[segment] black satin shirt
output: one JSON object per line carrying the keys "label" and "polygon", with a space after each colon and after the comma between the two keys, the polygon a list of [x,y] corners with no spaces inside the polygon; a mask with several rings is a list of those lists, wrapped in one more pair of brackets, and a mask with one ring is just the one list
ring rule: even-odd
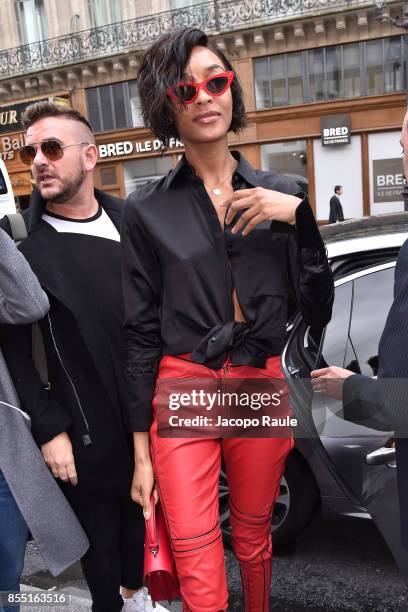
{"label": "black satin shirt", "polygon": [[[259,225],[247,236],[230,232],[238,217],[222,230],[216,211],[200,178],[196,175],[183,156],[178,166],[165,177],[131,194],[126,201],[122,226],[123,282],[125,310],[126,377],[128,385],[129,420],[132,431],[149,431],[152,417],[152,402],[158,363],[161,356],[191,353],[194,361],[215,369],[221,368],[228,353],[232,363],[263,368],[268,355],[279,355],[284,346],[289,304],[296,302],[305,320],[313,326],[321,328],[330,320],[333,298],[333,282],[324,244],[306,196],[296,210],[296,227],[286,223],[266,221]],[[234,190],[259,186],[290,194],[298,193],[298,185],[285,176],[254,170],[239,152],[232,152],[238,163],[232,182]],[[235,288],[246,323],[234,323],[233,288]]]}

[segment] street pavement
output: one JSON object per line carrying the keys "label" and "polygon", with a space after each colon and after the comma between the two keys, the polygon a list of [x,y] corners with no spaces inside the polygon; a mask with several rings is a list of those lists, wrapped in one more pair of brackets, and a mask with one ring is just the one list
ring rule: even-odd
{"label": "street pavement", "polygon": [[[323,521],[317,515],[299,538],[295,547],[278,551],[274,556],[273,579],[270,604],[272,612],[405,612],[408,608],[408,591],[387,548],[373,523],[368,520]],[[52,578],[44,568],[42,561],[34,546],[30,545],[27,552],[23,578],[24,588],[50,589],[54,587],[72,595],[71,605],[63,607],[22,606],[22,612],[83,612],[90,610],[90,599],[79,565],[72,567],[57,579]],[[226,551],[226,561],[230,595],[230,610],[243,612],[238,566],[231,552]],[[181,604],[175,601],[169,609],[173,612],[181,612]]]}

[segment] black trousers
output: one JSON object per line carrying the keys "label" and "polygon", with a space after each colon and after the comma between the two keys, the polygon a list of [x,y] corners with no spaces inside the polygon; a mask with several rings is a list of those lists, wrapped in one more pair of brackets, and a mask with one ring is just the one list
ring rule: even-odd
{"label": "black trousers", "polygon": [[120,612],[124,604],[119,592],[120,586],[130,589],[139,589],[143,584],[143,569],[145,525],[142,508],[130,499],[130,489],[122,494],[115,492],[100,494],[86,493],[66,484],[63,489],[86,533],[90,542],[90,548],[81,561],[83,572],[92,596],[92,612]]}

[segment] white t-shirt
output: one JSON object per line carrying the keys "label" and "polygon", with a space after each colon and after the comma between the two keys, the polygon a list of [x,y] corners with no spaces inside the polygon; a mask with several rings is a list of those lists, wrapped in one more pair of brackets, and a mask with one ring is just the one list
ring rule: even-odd
{"label": "white t-shirt", "polygon": [[116,241],[120,242],[120,235],[114,224],[107,214],[104,209],[100,206],[98,212],[92,217],[88,219],[68,219],[55,214],[47,212],[43,214],[42,218],[53,227],[57,231],[63,233],[72,233],[88,235]]}

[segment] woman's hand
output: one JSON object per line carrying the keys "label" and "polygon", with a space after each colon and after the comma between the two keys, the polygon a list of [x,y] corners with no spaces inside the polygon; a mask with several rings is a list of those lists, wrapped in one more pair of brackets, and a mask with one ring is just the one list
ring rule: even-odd
{"label": "woman's hand", "polygon": [[342,395],[344,380],[356,373],[336,366],[331,366],[317,370],[311,372],[312,386],[314,391],[322,392],[335,399],[342,400]]}
{"label": "woman's hand", "polygon": [[131,499],[143,507],[143,513],[146,520],[150,519],[151,513],[151,505],[150,501],[152,490],[154,493],[156,504],[158,500],[158,495],[157,491],[154,487],[154,475],[152,465],[150,461],[148,461],[142,464],[136,464],[131,488]]}
{"label": "woman's hand", "polygon": [[231,233],[237,233],[245,226],[242,235],[247,235],[259,224],[267,220],[271,221],[275,220],[291,224],[295,224],[295,218],[296,210],[301,201],[299,197],[260,187],[249,189],[237,190],[234,194],[223,206],[229,206],[225,221],[226,224],[230,224],[239,210],[246,209],[232,229]]}

